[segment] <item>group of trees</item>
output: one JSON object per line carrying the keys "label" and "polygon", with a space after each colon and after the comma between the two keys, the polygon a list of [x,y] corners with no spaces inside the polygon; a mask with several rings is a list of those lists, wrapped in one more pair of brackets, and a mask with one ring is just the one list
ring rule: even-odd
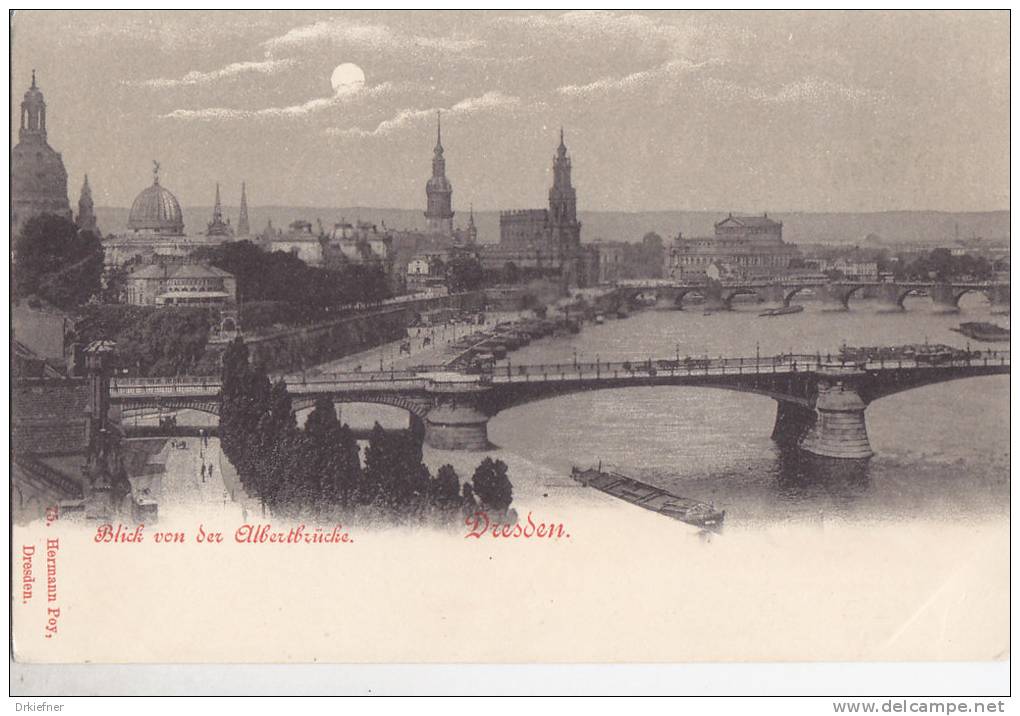
{"label": "group of trees", "polygon": [[459,256],[450,259],[446,266],[446,272],[449,291],[454,292],[474,291],[483,287],[485,278],[484,270],[479,260],[472,256]]}
{"label": "group of trees", "polygon": [[933,278],[940,281],[965,280],[989,280],[994,273],[992,263],[985,258],[966,253],[955,257],[948,248],[937,248],[929,252],[920,254],[910,259],[904,258],[894,264],[893,272],[897,280],[929,280]]}
{"label": "group of trees", "polygon": [[301,306],[313,317],[339,305],[376,302],[391,296],[384,269],[379,262],[352,264],[330,269],[309,266],[296,256],[283,252],[264,252],[249,240],[225,243],[196,251],[196,257],[233,274],[237,281],[238,298],[241,302],[258,301],[276,301]]}
{"label": "group of trees", "polygon": [[44,214],[28,220],[14,240],[14,297],[19,298],[37,296],[62,309],[71,310],[87,302],[100,291],[103,268],[103,248],[99,237],[88,231],[80,231],[70,219],[54,215]]}
{"label": "group of trees", "polygon": [[238,473],[245,490],[275,514],[293,517],[338,517],[349,520],[353,515],[399,522],[434,519],[449,521],[479,509],[506,514],[512,501],[512,488],[505,463],[487,458],[476,469],[471,482],[463,484],[453,467],[445,464],[434,476],[422,461],[422,441],[409,431],[386,431],[375,424],[362,463],[360,449],[349,426],[339,423],[332,400],[319,399],[308,416],[304,428],[298,428],[285,382],[271,383],[264,369],[250,362],[248,350],[240,337],[229,345],[223,357],[219,436],[222,449]]}
{"label": "group of trees", "polygon": [[96,304],[83,305],[79,310],[73,341],[82,345],[98,340],[110,340],[116,342],[118,367],[140,376],[161,376],[214,374],[217,366],[209,364],[214,359],[207,355],[206,348],[211,326],[210,310],[199,307],[167,307]]}

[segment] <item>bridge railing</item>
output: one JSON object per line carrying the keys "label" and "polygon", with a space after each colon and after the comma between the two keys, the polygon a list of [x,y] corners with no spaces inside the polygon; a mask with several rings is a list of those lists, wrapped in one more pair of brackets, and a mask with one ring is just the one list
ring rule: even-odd
{"label": "bridge railing", "polygon": [[[884,370],[895,369],[941,369],[951,367],[1010,366],[1010,351],[988,350],[947,357],[938,353],[903,356],[873,356],[858,360],[831,354],[781,354],[776,356],[679,358],[559,363],[498,366],[483,374],[456,372],[444,366],[368,373],[339,373],[308,377],[292,377],[286,383],[293,394],[322,393],[341,390],[426,388],[431,384],[533,382],[556,380],[585,380],[641,378],[664,376],[679,376],[772,374],[806,372],[828,369]],[[211,396],[220,390],[220,382],[215,377],[183,377],[172,378],[116,379],[111,380],[111,392],[118,397],[158,395]]]}

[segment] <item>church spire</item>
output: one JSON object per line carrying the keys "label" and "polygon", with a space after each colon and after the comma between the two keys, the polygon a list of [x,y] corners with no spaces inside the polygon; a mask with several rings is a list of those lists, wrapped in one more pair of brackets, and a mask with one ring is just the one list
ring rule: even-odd
{"label": "church spire", "polygon": [[78,214],[76,220],[77,227],[81,231],[89,231],[99,236],[96,218],[94,212],[94,206],[89,182],[87,173],[85,174],[78,204]]}
{"label": "church spire", "polygon": [[556,224],[571,225],[576,223],[576,193],[571,180],[571,161],[565,144],[563,128],[561,126],[560,135],[560,143],[553,161],[553,185],[550,190],[549,195],[550,212]]}
{"label": "church spire", "polygon": [[240,204],[239,218],[237,228],[237,232],[239,236],[246,236],[250,234],[247,200],[246,195],[246,184],[242,181],[242,188]]}
{"label": "church spire", "polygon": [[207,226],[207,236],[219,236],[228,237],[232,235],[232,230],[228,222],[224,222],[221,201],[219,183],[216,182],[215,200],[212,219]]}
{"label": "church spire", "polygon": [[32,68],[32,76],[31,89],[37,89],[36,78],[36,70]]}
{"label": "church spire", "polygon": [[441,141],[441,113],[437,110],[437,141],[432,162],[432,176],[426,184],[427,204],[425,215],[427,219],[430,232],[447,236],[451,236],[453,232],[452,187],[445,173],[445,163],[444,152]]}
{"label": "church spire", "polygon": [[220,192],[220,187],[217,181],[215,192],[215,199],[213,215],[213,222],[222,222],[222,212]]}

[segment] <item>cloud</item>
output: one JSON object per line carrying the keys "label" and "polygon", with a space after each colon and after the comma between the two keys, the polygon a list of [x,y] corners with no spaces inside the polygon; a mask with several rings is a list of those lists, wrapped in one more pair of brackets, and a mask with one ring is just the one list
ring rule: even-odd
{"label": "cloud", "polygon": [[716,99],[724,101],[750,101],[778,105],[804,104],[808,105],[831,104],[839,102],[856,105],[877,103],[884,99],[884,94],[863,88],[847,86],[830,80],[811,77],[802,79],[781,85],[778,89],[771,91],[763,88],[744,85],[729,81],[712,78],[705,80],[703,87]]}
{"label": "cloud", "polygon": [[483,42],[477,39],[453,37],[430,37],[407,34],[381,24],[368,24],[337,18],[296,27],[283,34],[264,41],[263,46],[269,56],[281,51],[290,51],[329,45],[340,45],[348,47],[361,47],[373,50],[427,50],[449,52],[462,52],[483,46]]}
{"label": "cloud", "polygon": [[[424,108],[420,109],[403,109],[389,119],[384,120],[371,130],[355,127],[345,129],[333,128],[326,129],[329,135],[341,137],[375,137],[388,135],[403,128],[432,120],[441,108]],[[519,97],[506,95],[497,91],[489,91],[479,96],[464,98],[443,111],[443,117],[460,117],[493,111],[519,107],[523,104]]]}
{"label": "cloud", "polygon": [[384,83],[352,92],[343,93],[330,97],[312,99],[300,104],[280,107],[269,107],[257,109],[218,108],[186,109],[177,109],[160,116],[164,119],[191,121],[224,121],[248,119],[299,118],[353,102],[381,97],[398,92],[404,86],[389,82]]}
{"label": "cloud", "polygon": [[681,22],[675,22],[669,15],[661,13],[644,14],[592,10],[588,11],[573,11],[556,14],[543,13],[537,14],[513,15],[496,19],[496,24],[505,27],[516,27],[533,31],[553,33],[564,39],[580,42],[598,42],[607,40],[629,43],[635,39],[640,41],[639,48],[651,41],[665,43],[675,49],[686,49],[693,41],[709,32],[710,26],[695,16],[684,17]]}
{"label": "cloud", "polygon": [[210,71],[191,71],[179,78],[158,78],[146,80],[135,80],[123,81],[128,85],[164,88],[212,83],[215,81],[252,73],[268,75],[277,73],[294,65],[295,61],[288,59],[268,59],[261,61],[247,61],[231,63],[221,68]]}
{"label": "cloud", "polygon": [[652,83],[672,79],[676,79],[688,74],[693,71],[717,63],[714,59],[696,63],[681,59],[669,61],[659,66],[618,77],[604,77],[589,83],[581,85],[566,85],[558,88],[556,92],[569,97],[585,97],[609,94],[618,91],[643,88]]}

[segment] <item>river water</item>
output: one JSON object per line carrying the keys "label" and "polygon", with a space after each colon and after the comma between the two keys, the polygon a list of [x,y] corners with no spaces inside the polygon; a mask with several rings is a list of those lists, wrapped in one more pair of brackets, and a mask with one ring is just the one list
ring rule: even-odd
{"label": "river water", "polygon": [[[783,520],[847,519],[854,520],[917,518],[958,521],[1009,515],[1009,377],[997,376],[953,381],[899,393],[875,402],[867,410],[868,431],[876,457],[848,471],[839,463],[809,462],[779,448],[771,439],[776,403],[771,398],[723,390],[679,387],[602,390],[536,402],[505,411],[490,421],[489,438],[506,453],[563,475],[574,464],[590,465],[599,461],[685,496],[709,501],[727,510],[727,526]],[[966,295],[958,315],[936,314],[928,298],[909,298],[903,313],[883,313],[875,301],[854,301],[849,312],[827,312],[821,303],[805,302],[804,313],[759,319],[759,306],[736,303],[734,311],[707,315],[696,306],[684,311],[655,307],[600,325],[586,325],[580,335],[539,340],[511,354],[513,365],[570,361],[613,361],[692,356],[745,356],[836,351],[844,341],[851,345],[894,345],[927,341],[965,347],[968,339],[948,329],[965,320],[990,320],[1008,327],[1008,317],[993,316],[981,297]],[[972,348],[1002,347],[1007,344],[972,344]]]}

